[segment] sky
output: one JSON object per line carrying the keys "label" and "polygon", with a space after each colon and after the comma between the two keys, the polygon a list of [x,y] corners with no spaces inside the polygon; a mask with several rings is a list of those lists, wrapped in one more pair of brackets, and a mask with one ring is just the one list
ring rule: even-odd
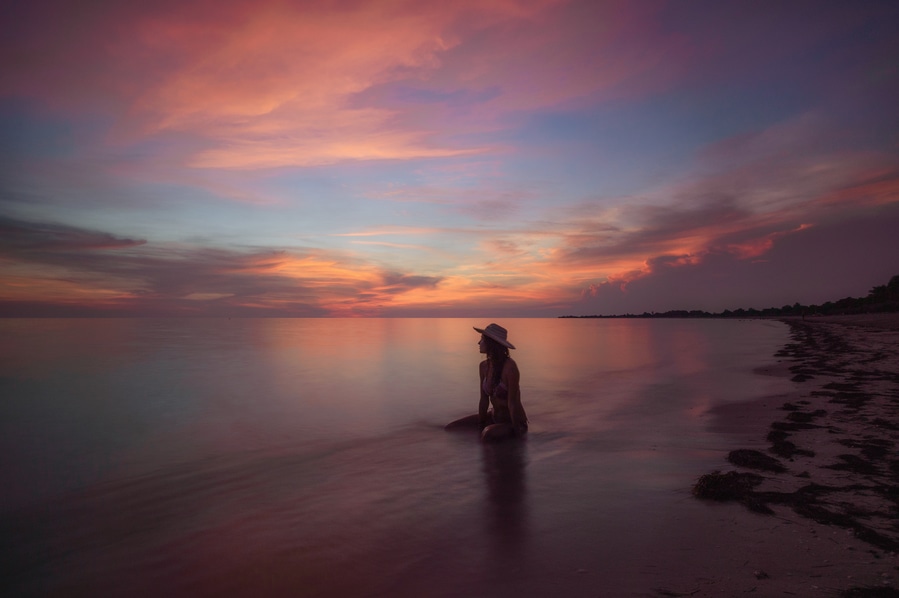
{"label": "sky", "polygon": [[774,307],[860,296],[899,273],[899,5],[890,1],[746,1],[382,0],[218,0],[86,1],[34,0],[0,5],[0,316],[534,317]]}

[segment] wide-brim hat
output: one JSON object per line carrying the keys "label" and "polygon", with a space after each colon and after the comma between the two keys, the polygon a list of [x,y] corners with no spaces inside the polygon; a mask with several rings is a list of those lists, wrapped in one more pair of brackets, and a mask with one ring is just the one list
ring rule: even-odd
{"label": "wide-brim hat", "polygon": [[490,323],[486,328],[482,329],[473,326],[474,330],[506,347],[510,349],[516,349],[507,339],[508,334],[506,329],[494,323]]}

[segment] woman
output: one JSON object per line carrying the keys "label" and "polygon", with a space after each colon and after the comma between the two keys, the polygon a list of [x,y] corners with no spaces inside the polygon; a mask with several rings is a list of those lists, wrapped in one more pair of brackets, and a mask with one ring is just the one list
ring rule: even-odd
{"label": "woman", "polygon": [[509,349],[515,348],[507,339],[507,330],[492,322],[485,329],[473,328],[482,335],[478,346],[481,353],[487,356],[479,365],[480,383],[480,397],[478,413],[447,424],[446,429],[478,426],[483,441],[492,441],[521,436],[528,430],[528,420],[521,402],[518,366],[509,355]]}

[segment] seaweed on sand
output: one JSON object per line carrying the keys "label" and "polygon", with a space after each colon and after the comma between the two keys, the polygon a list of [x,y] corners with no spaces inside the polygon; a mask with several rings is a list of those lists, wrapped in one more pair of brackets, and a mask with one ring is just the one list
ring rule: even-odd
{"label": "seaweed on sand", "polygon": [[753,511],[766,514],[773,514],[772,510],[756,498],[754,490],[763,480],[762,475],[732,471],[723,474],[717,471],[699,477],[691,492],[698,498],[722,502],[733,500],[743,503],[748,508]]}
{"label": "seaweed on sand", "polygon": [[779,460],[758,451],[749,449],[740,449],[729,452],[727,460],[734,465],[760,470],[778,473],[786,471],[786,469]]}
{"label": "seaweed on sand", "polygon": [[862,522],[870,513],[857,513],[835,512],[819,500],[827,495],[838,492],[873,491],[891,495],[896,489],[856,485],[837,487],[824,486],[812,483],[805,486],[792,493],[757,491],[756,487],[765,479],[758,474],[733,471],[724,474],[716,471],[701,476],[693,487],[692,492],[697,498],[722,502],[729,501],[738,501],[754,512],[769,515],[774,514],[768,503],[789,507],[799,515],[826,525],[835,525],[852,530],[859,539],[885,550],[894,551],[899,550],[899,542],[869,527]]}
{"label": "seaweed on sand", "polygon": [[843,462],[825,466],[824,467],[828,469],[844,471],[850,471],[862,475],[877,475],[879,471],[878,467],[872,462],[858,456],[850,454],[837,455],[837,458]]}
{"label": "seaweed on sand", "polygon": [[792,442],[786,439],[791,436],[786,431],[780,430],[771,430],[767,436],[767,440],[772,443],[770,451],[780,457],[792,460],[795,455],[810,457],[815,457],[815,452],[799,448]]}
{"label": "seaweed on sand", "polygon": [[[884,368],[896,366],[878,354],[871,356],[844,343],[823,328],[790,324],[795,343],[787,345],[781,355],[793,361],[792,373],[798,376],[817,376],[821,374],[837,379],[810,386],[807,399],[782,404],[783,420],[771,423],[767,438],[770,446],[766,452],[744,450],[730,452],[727,460],[741,468],[750,468],[761,475],[733,472],[726,474],[715,472],[699,479],[692,493],[699,498],[742,503],[753,511],[774,513],[771,509],[789,509],[797,516],[825,525],[843,528],[874,548],[899,554],[899,526],[896,522],[899,511],[899,442],[899,371],[871,370],[858,365],[876,363]],[[829,480],[844,480],[842,485],[807,484],[791,492],[767,490],[761,482],[776,478],[780,487],[780,474],[769,475],[765,472],[784,472],[787,459],[792,462],[798,457],[814,457],[816,452],[825,456],[819,463],[802,463],[803,473],[795,473],[794,480],[822,477]],[[886,596],[899,598],[899,590],[891,588],[850,588],[843,593],[848,598],[860,598]],[[816,451],[799,448],[802,443],[815,445]],[[840,446],[850,449],[841,455]]]}
{"label": "seaweed on sand", "polygon": [[899,598],[899,590],[889,587],[855,587],[845,590],[840,594],[841,598]]}
{"label": "seaweed on sand", "polygon": [[813,412],[794,411],[788,414],[787,419],[793,422],[802,423],[809,423],[815,418],[827,415],[825,410],[820,409]]}

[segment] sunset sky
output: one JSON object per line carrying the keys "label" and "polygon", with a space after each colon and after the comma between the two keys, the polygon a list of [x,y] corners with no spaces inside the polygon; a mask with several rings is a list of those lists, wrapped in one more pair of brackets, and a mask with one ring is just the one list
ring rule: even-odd
{"label": "sunset sky", "polygon": [[696,309],[759,308],[863,296],[899,271],[899,2],[800,0],[639,2],[536,0],[384,1],[47,1],[4,3],[0,52],[0,315],[423,316],[554,316]]}

